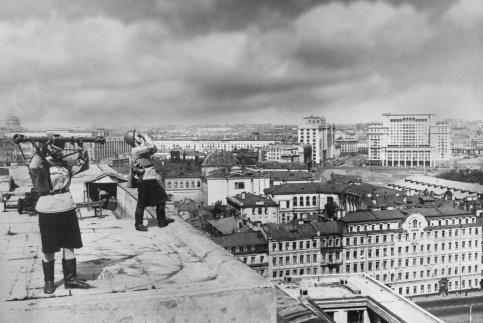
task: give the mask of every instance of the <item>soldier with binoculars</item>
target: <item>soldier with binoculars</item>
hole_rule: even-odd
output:
[[[139,231],[147,231],[147,227],[143,225],[144,209],[149,206],[156,206],[157,223],[159,227],[164,227],[175,220],[166,217],[165,210],[165,205],[168,197],[164,189],[158,181],[158,175],[154,167],[152,159],[153,155],[157,150],[157,148],[148,136],[135,130],[129,130],[124,137],[125,142],[132,146],[131,160],[132,162],[132,171],[137,179],[138,199],[135,214],[135,228]]]

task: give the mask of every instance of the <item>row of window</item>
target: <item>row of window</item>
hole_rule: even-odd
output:
[[[430,244],[425,245],[421,244],[419,249],[415,244],[410,248],[409,246],[401,247],[397,247],[397,254],[399,255],[403,254],[403,250],[407,256],[412,250],[412,253],[417,253],[423,252],[428,253],[432,253],[440,251],[453,250],[459,250],[460,242],[450,242],[446,243],[435,243],[432,249]],[[385,248],[382,248],[382,252],[380,252],[380,248],[371,248],[367,249],[367,254],[370,259],[373,254],[373,249],[375,253],[375,257],[387,257],[389,249],[389,253],[391,257],[395,255],[395,247]],[[479,248],[480,244],[478,240],[474,240],[474,244],[469,240],[467,245],[465,241],[461,241],[461,249],[463,250],[467,248]],[[358,250],[352,250],[353,258],[357,258],[357,254],[359,253],[359,256],[363,256],[365,249],[360,249]],[[350,259],[350,251],[346,251],[346,259]]]
[[[416,265],[416,259],[420,258],[419,259],[419,265],[431,264],[431,258],[433,258],[433,264],[437,264],[439,259],[441,259],[441,263],[445,263],[447,260],[450,264],[454,259],[454,262],[458,262],[461,258],[461,261],[478,261],[479,257],[478,251],[473,253],[469,252],[467,254],[463,252],[459,258],[460,254],[455,254],[436,256],[426,256],[426,263],[424,260],[425,257],[409,257],[404,259],[406,266],[409,266],[410,259],[412,259],[412,266]],[[363,250],[358,251],[360,252],[354,251],[353,250],[351,259],[351,254],[348,250],[345,255],[345,260],[361,260],[361,258],[364,258],[364,254]],[[372,249],[367,251],[367,258],[372,260],[373,256]],[[403,258],[397,259],[399,268],[402,264]],[[375,258],[381,257],[378,249],[376,249]],[[383,256],[387,256],[387,251],[384,247]],[[391,264],[395,260],[391,259]],[[391,254],[393,251],[391,247],[391,249]]]
[[[410,295],[429,293],[435,293],[439,292],[439,284],[435,282],[434,286],[434,290],[432,290],[432,284],[426,284],[426,289],[424,284],[419,285],[419,293],[418,290],[418,285],[412,286],[412,294],[411,293],[411,288],[408,286],[404,288],[399,286],[398,293],[401,295],[406,295],[406,296]],[[478,279],[461,279],[461,289],[469,289],[478,287]],[[448,291],[458,290],[460,289],[459,284],[459,280],[448,281]],[[405,294],[402,293],[405,291]]]
[[[396,227],[391,225],[390,223],[379,223],[381,224],[363,225],[353,225],[349,226],[349,232],[361,232],[383,230],[395,229]],[[466,224],[472,224],[476,223],[476,217],[467,217],[463,219],[462,218],[456,219],[455,218],[451,219],[430,221],[429,226],[459,225]],[[416,220],[415,220],[410,223],[410,228],[421,228],[421,222]],[[455,228],[455,236],[458,236],[459,228]],[[402,227],[402,223],[397,223],[397,229]],[[478,236],[478,228],[475,228],[474,234]],[[452,229],[449,229],[448,236],[452,236]],[[446,230],[441,230],[444,238]],[[469,228],[469,234],[472,235],[472,228]],[[464,227],[462,233],[464,235],[466,231],[465,231]],[[428,236],[429,238],[429,232],[427,232]],[[435,232],[439,231],[437,229]],[[437,232],[436,236],[437,238]]]
[[[346,264],[346,273],[356,272],[366,272],[366,268],[368,272],[375,271],[383,270],[394,269],[394,261],[389,262],[389,266],[387,261],[376,261],[374,262],[368,262],[366,267],[366,263],[362,262],[360,263]],[[431,270],[426,268],[426,277],[424,275],[424,270],[420,270],[420,274],[419,278],[425,278],[436,277],[439,272],[441,276],[450,275],[454,274],[454,275],[470,273],[478,273],[478,265],[474,264],[476,265],[461,266],[461,271],[459,272],[459,266],[443,268],[439,271],[437,268],[433,270],[433,276],[431,276]],[[417,279],[417,272],[413,270],[413,279]],[[405,279],[408,280],[409,278],[409,272],[405,272]],[[398,281],[402,279],[402,271],[398,275]],[[391,281],[393,281],[394,274],[391,274]],[[398,261],[399,267],[402,262]],[[408,261],[406,261],[406,266],[408,266]],[[471,269],[474,268],[474,271]]]
[[[458,229],[439,230],[420,232],[419,233],[413,232],[412,234],[406,233],[405,234],[401,233],[397,233],[397,241],[401,242],[402,241],[420,240],[426,238],[426,239],[435,238],[448,238],[461,236],[462,238],[466,238],[467,235],[472,236],[479,236],[479,228],[468,228],[468,231],[466,228]],[[393,233],[388,235],[384,234],[385,235],[373,235],[367,236],[367,244],[378,243],[386,243],[389,237],[390,242],[394,242],[395,237]],[[346,245],[352,245],[365,244],[366,242],[366,236],[361,236],[359,237],[352,237],[352,244],[351,243],[351,238],[346,237]]]
[[[292,257],[288,256],[282,257],[273,257],[272,260],[272,264],[274,267],[277,266],[286,266],[291,265],[304,264],[317,263],[317,254],[313,253],[315,254],[297,255],[293,255]]]
[[[312,196],[312,198],[308,197],[310,196],[305,196],[305,198],[301,196],[299,197],[293,197],[293,200],[292,200],[294,208],[296,206],[317,206],[317,196]],[[334,202],[333,197],[327,197],[327,203],[332,203]],[[291,203],[287,202],[287,208],[290,208],[290,204]]]
[[[166,184],[166,188],[168,189],[175,188],[190,188],[201,187],[201,182],[199,181],[167,181]]]
[[[272,277],[275,278],[279,278],[288,277],[294,275],[294,276],[299,275],[317,275],[318,273],[318,269],[317,267],[309,268],[311,267],[307,268],[302,268],[288,269],[284,270],[272,271]]]
[[[286,242],[272,243],[272,247],[271,250],[273,251],[294,250],[303,250],[313,248],[317,248],[317,240],[300,240],[298,241]]]

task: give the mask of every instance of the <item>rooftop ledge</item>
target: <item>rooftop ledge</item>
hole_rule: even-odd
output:
[[[55,276],[56,290],[52,296],[43,294],[42,256],[37,216],[18,215],[16,211],[0,212],[1,245],[0,271],[0,322],[24,321],[47,322],[67,321],[74,322],[114,322],[152,322],[276,322],[276,298],[273,284],[261,277],[177,216],[172,205],[167,205],[167,214],[176,221],[165,228],[156,227],[154,221],[148,221],[149,232],[139,232],[134,229],[133,215],[136,202],[136,191],[119,185],[118,189],[119,211],[125,218],[117,219],[111,214],[103,218],[89,216],[84,208],[80,223],[84,247],[76,251],[79,278],[86,280],[93,288],[85,290],[74,289],[66,290],[63,286],[61,253],[56,254]],[[72,182],[73,193],[82,191],[82,183]],[[153,217],[151,212],[144,217]]]

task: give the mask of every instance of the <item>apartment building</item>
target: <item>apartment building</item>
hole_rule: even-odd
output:
[[[430,167],[439,165],[449,161],[451,157],[451,130],[449,124],[441,122],[436,122],[434,114],[389,114],[383,114],[383,120],[382,124],[376,124],[369,126],[368,133],[368,140],[369,144],[368,157],[369,163],[373,165],[396,167]]]
[[[268,266],[268,260],[267,243],[263,235],[259,232],[237,232],[233,234],[214,238],[212,240],[230,252],[242,262],[246,264],[262,276],[266,276],[268,272],[267,270]]]
[[[304,118],[298,126],[298,143],[312,146],[312,162],[315,164],[320,164],[330,158],[334,158],[335,150],[334,141],[335,125],[327,123],[325,118],[312,115]]]
[[[310,222],[302,225],[272,224],[269,223],[262,226],[262,233],[268,242],[268,277],[272,279],[282,279],[286,277],[301,275],[315,275],[321,273],[320,260],[320,236]]]
[[[237,210],[244,221],[248,222],[253,225],[268,223],[279,223],[280,220],[278,214],[278,204],[269,198],[259,195],[243,192],[243,193],[227,197],[227,204]]]
[[[343,242],[344,256],[344,273],[366,273],[377,280],[386,284],[402,295],[409,296],[462,291],[480,287],[481,273],[481,248],[482,226],[481,219],[474,214],[459,209],[448,207],[439,208],[419,208],[403,210],[354,212],[349,214],[341,220],[346,226]]]

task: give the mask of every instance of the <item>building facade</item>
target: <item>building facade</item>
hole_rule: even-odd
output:
[[[227,204],[237,210],[244,221],[256,226],[259,224],[272,223],[279,223],[280,220],[278,214],[278,204],[269,198],[262,196],[243,192],[234,196],[227,197]]]
[[[403,296],[410,296],[453,292],[480,288],[481,272],[481,247],[482,227],[481,220],[474,214],[456,208],[422,208],[416,209],[386,211],[356,212],[347,215],[342,220],[346,225],[346,233],[343,240],[344,258],[344,273],[366,273],[377,280],[386,284]]]
[[[374,165],[394,167],[431,167],[440,165],[449,162],[451,155],[451,143],[450,139],[451,131],[449,124],[441,122],[436,122],[434,114],[383,114],[383,120],[382,124],[376,124],[369,126],[368,135],[369,146],[368,153],[369,164]]]
[[[325,118],[311,115],[311,116],[303,118],[302,122],[298,126],[298,142],[301,144],[306,144],[312,146],[312,162],[315,164],[320,164],[330,158],[334,158],[335,149],[334,142],[335,125],[327,123]]]
[[[273,144],[259,150],[259,161],[264,162],[293,163],[304,163],[304,146],[299,144],[290,145],[284,144]]]
[[[219,139],[221,140],[163,140],[153,141],[158,148],[163,150],[178,150],[176,149],[189,150],[203,152],[208,152],[216,150],[231,151],[242,149],[252,149],[264,147],[277,143],[277,140],[225,140]]]

